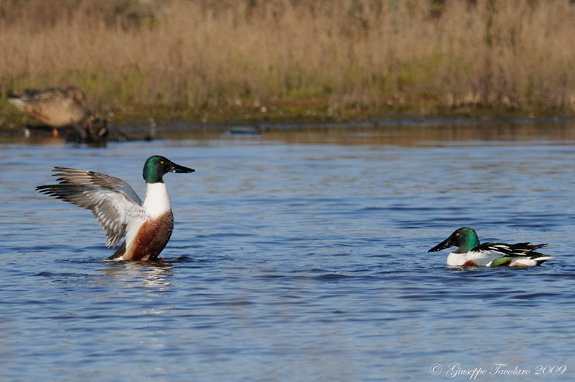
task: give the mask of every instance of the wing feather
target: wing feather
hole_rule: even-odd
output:
[[[97,172],[63,167],[55,167],[53,171],[57,172],[53,176],[58,177],[57,181],[61,184],[93,185],[107,187],[121,192],[136,203],[141,204],[143,203],[137,194],[129,184],[121,179]]]
[[[527,256],[540,255],[536,250],[541,248],[547,246],[547,244],[541,244],[533,245],[527,242],[523,243],[512,244],[502,243],[491,243],[487,242],[480,245],[477,250],[489,251],[493,251],[501,253],[507,256],[517,257],[518,256]]]
[[[126,234],[129,227],[139,227],[146,219],[146,214],[140,199],[130,185],[117,178],[94,172],[60,167],[55,168],[59,184],[38,186],[36,190],[48,195],[68,202],[91,211],[106,232],[107,247],[115,247]]]

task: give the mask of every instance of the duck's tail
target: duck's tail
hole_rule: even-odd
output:
[[[17,96],[10,96],[7,100],[22,112],[25,112],[26,103],[21,97]]]

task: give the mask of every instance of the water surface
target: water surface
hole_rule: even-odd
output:
[[[260,136],[241,136],[215,131],[176,132],[159,130],[157,141],[113,143],[102,149],[66,144],[57,140],[0,142],[0,230],[0,370],[3,381],[32,380],[303,381],[446,380],[450,364],[459,362],[461,369],[490,368],[497,362],[532,373],[525,376],[506,376],[504,380],[573,379],[575,268],[571,249],[575,243],[575,126],[566,124],[497,124],[453,126],[324,127],[266,131]],[[105,247],[104,233],[90,212],[34,192],[35,186],[54,182],[49,170],[56,165],[94,170],[125,179],[143,197],[146,190],[141,175],[144,159],[153,154],[164,155],[179,164],[197,169],[194,174],[167,174],[164,178],[169,188],[176,222],[174,234],[162,256],[167,262],[100,262],[114,251]],[[550,243],[545,252],[556,257],[540,267],[528,269],[448,269],[445,264],[448,252],[426,252],[462,225],[475,228],[483,241]],[[539,365],[566,366],[562,376],[534,376]],[[494,380],[495,376],[483,375],[476,378]],[[470,379],[460,374],[453,379]]]

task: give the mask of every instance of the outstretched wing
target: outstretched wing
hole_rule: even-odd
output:
[[[116,190],[124,194],[133,201],[138,204],[142,204],[141,200],[137,194],[129,184],[121,179],[96,172],[76,169],[63,167],[55,167],[53,171],[56,172],[53,176],[60,177],[56,180],[61,184],[85,185],[92,186],[100,186]]]
[[[145,222],[146,214],[140,199],[130,185],[120,179],[90,171],[59,167],[55,167],[58,184],[38,186],[36,190],[48,195],[90,210],[106,232],[107,246],[115,247],[122,237],[126,236],[127,226],[136,222]]]

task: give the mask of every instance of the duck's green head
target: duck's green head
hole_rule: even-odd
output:
[[[143,171],[143,177],[146,183],[163,183],[163,175],[169,172],[178,173],[190,173],[196,170],[175,164],[168,159],[162,156],[150,156],[147,160],[144,166]]]
[[[457,230],[451,234],[449,238],[439,244],[428,251],[429,252],[434,252],[442,250],[450,247],[455,246],[459,247],[456,253],[465,253],[470,251],[479,246],[480,242],[476,233],[472,228],[466,227],[462,227]]]

